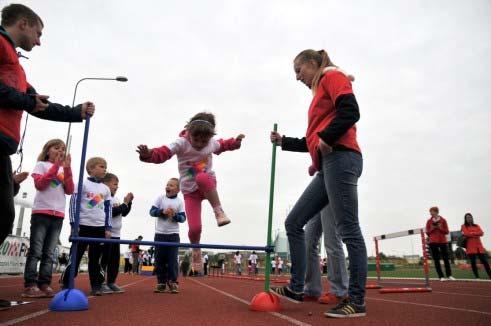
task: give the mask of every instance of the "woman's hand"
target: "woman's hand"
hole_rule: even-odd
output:
[[[270,138],[271,142],[279,146],[281,146],[282,142],[282,134],[281,136],[278,132],[272,131],[270,135]]]
[[[330,146],[321,139],[319,139],[318,149],[320,150],[322,154],[328,154],[332,152],[332,147]]]

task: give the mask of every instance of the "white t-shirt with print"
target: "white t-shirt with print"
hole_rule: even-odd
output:
[[[64,174],[63,167],[60,167],[57,174],[56,178],[52,179],[48,187],[41,191],[37,190],[34,200],[32,210],[34,211],[49,210],[53,210],[60,213],[65,213],[66,200],[64,186],[63,188]],[[38,161],[33,170],[32,174],[44,175],[50,170],[54,163],[47,161]]]
[[[184,207],[182,199],[178,197],[172,198],[168,198],[165,194],[158,197],[155,201],[153,205],[161,210],[165,210],[171,208],[177,213],[184,212]],[[174,221],[170,218],[157,217],[156,220],[155,232],[159,234],[179,234],[179,223]]]
[[[111,201],[111,196],[110,189],[104,184],[100,182],[95,182],[87,178],[83,183],[81,198],[80,219],[79,225],[90,226],[97,226],[95,227],[105,226],[106,221],[106,217],[104,203],[107,200]],[[72,223],[74,221],[75,209],[74,205],[75,198],[80,194],[77,194],[78,188],[76,184],[74,195],[71,200],[71,214],[70,218]],[[112,212],[111,209],[109,215],[110,219],[108,222],[111,226],[111,218]]]
[[[119,237],[121,236],[122,222],[122,214],[116,216],[112,216],[112,220],[111,237]],[[121,205],[121,203],[118,197],[114,196],[111,199],[111,207],[113,207]]]
[[[257,258],[259,257],[255,254],[251,254],[249,257],[249,261],[250,260],[252,264],[256,264],[257,262]]]
[[[212,160],[213,155],[212,154],[220,149],[220,143],[214,138],[210,139],[208,145],[199,151],[193,148],[189,142],[185,137],[181,137],[168,146],[173,156],[175,154],[178,160],[178,167],[180,175],[180,189],[184,194],[191,193],[197,190],[198,188],[195,181],[195,175],[199,172],[206,172],[212,175],[214,175]]]

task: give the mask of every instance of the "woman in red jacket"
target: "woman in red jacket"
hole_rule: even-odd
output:
[[[464,217],[464,223],[461,228],[462,233],[466,238],[466,252],[471,262],[472,270],[476,278],[479,278],[478,269],[476,263],[476,257],[478,257],[485,268],[489,278],[491,279],[491,269],[486,256],[486,251],[482,244],[480,237],[483,237],[483,232],[478,224],[474,224],[473,217],[471,213],[466,213]]]
[[[445,219],[439,215],[439,211],[438,207],[431,207],[429,211],[431,215],[426,224],[426,233],[429,237],[429,245],[431,253],[439,279],[442,281],[446,280],[441,269],[440,258],[444,261],[446,275],[449,280],[456,280],[452,276],[447,247],[447,235],[449,231],[447,223]]]

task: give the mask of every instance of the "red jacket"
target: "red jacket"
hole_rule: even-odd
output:
[[[435,243],[444,244],[448,243],[446,236],[449,232],[447,222],[444,218],[440,216],[440,219],[438,225],[434,225],[433,223],[433,219],[431,216],[428,220],[426,224],[426,233],[429,237],[429,243]]]
[[[482,244],[480,237],[483,237],[483,232],[479,225],[475,224],[471,226],[467,226],[464,224],[461,228],[462,234],[467,238],[466,249],[466,254],[471,254],[486,253],[485,249]]]
[[[27,82],[25,73],[19,62],[17,53],[14,47],[10,41],[6,36],[2,35],[0,38],[0,82],[22,93],[26,93],[29,86]],[[23,110],[21,109],[10,107],[2,107],[0,109],[0,137],[5,141],[10,141],[15,144],[16,148],[20,138],[20,129]]]
[[[326,129],[336,116],[336,111],[335,104],[338,97],[342,95],[353,94],[351,83],[347,76],[341,72],[336,70],[332,70],[326,72],[321,78],[315,95],[310,105],[308,113],[308,126],[306,134],[306,138],[307,146],[311,156],[314,167],[319,170],[319,159],[318,148],[319,138],[318,133]],[[338,139],[334,145],[341,145],[345,147],[361,153],[356,138],[356,127],[354,124],[345,134]]]

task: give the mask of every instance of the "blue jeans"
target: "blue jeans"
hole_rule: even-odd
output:
[[[25,280],[25,287],[37,285],[51,285],[53,263],[57,261],[53,256],[55,247],[56,247],[63,223],[63,218],[42,214],[33,214],[31,218],[30,237],[30,245],[27,257],[24,276]],[[37,271],[37,265],[40,260],[39,275]]]
[[[178,258],[178,247],[166,247],[157,245],[155,249],[156,256],[156,260],[155,262],[157,279],[159,284],[165,284],[169,282],[177,282],[178,272],[177,260]],[[155,241],[162,242],[173,242],[180,243],[180,238],[178,233],[171,234],[163,234],[155,233]]]
[[[327,266],[328,272],[327,277],[329,282],[330,288],[329,292],[339,297],[345,297],[348,293],[348,276],[346,268],[346,262],[341,239],[337,233],[335,222],[330,206],[326,206],[322,211],[309,221],[305,227],[305,231],[308,263],[307,264],[304,291],[306,295],[317,297],[322,294],[322,289],[321,274],[319,260],[319,250],[318,245],[323,232],[324,234],[324,241],[327,258]]]
[[[321,170],[313,179],[290,212],[285,223],[290,249],[292,265],[290,287],[294,291],[303,293],[306,270],[306,255],[305,234],[303,228],[308,222],[326,206],[330,206],[338,233],[347,247],[349,260],[349,286],[348,293],[351,300],[356,304],[364,304],[366,278],[367,274],[367,257],[364,239],[359,225],[358,214],[357,182],[362,172],[363,160],[360,154],[349,151],[336,151],[322,155]]]

